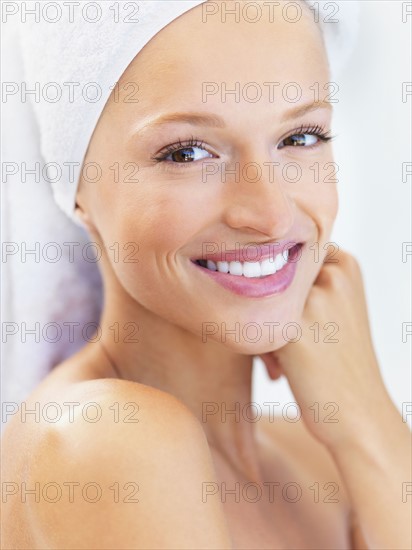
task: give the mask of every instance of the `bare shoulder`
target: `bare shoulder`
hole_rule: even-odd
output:
[[[172,395],[152,387],[132,381],[109,378],[85,379],[67,379],[67,373],[71,370],[61,365],[53,372],[21,403],[8,412],[10,418],[6,427],[2,440],[6,449],[13,450],[12,455],[19,454],[29,441],[31,446],[42,446],[46,440],[70,444],[73,438],[79,441],[89,438],[88,450],[97,449],[102,436],[104,439],[129,436],[123,440],[125,446],[140,437],[148,437],[152,434],[157,435],[163,430],[170,434],[173,430],[173,426],[196,432],[203,433],[196,418],[184,404]],[[80,446],[74,445],[72,451]]]
[[[80,437],[84,434],[94,433],[96,443],[99,432],[109,435],[110,431],[118,432],[134,430],[136,438],[146,429],[156,430],[173,420],[176,425],[180,420],[196,429],[197,419],[184,404],[172,395],[163,391],[140,383],[111,377],[110,368],[91,348],[84,347],[80,352],[64,361],[53,369],[24,401],[7,411],[8,417],[3,439],[6,445],[11,444],[15,447],[22,440],[39,441],[46,437],[70,437],[70,433]]]
[[[201,483],[215,476],[205,436],[200,424],[183,403],[170,394],[135,382],[112,379],[95,379],[69,384],[50,399],[50,391],[39,391],[27,401],[31,409],[35,401],[40,402],[41,421],[30,427],[15,420],[14,425],[21,434],[19,440],[7,435],[7,454],[19,452],[21,439],[30,441],[29,450],[16,466],[9,463],[6,467],[9,473],[28,487],[38,487],[38,498],[25,501],[25,506],[12,506],[11,498],[5,517],[9,525],[15,517],[20,517],[25,528],[20,537],[31,542],[26,546],[11,533],[9,540],[14,547],[25,548],[85,549],[112,548],[157,548],[170,546],[184,548],[192,541],[200,548],[205,531],[210,548],[230,548],[222,513],[215,503],[203,503],[200,496]],[[60,410],[58,421],[47,421],[53,415],[52,398],[54,410]]]
[[[42,440],[49,440],[52,447],[65,446],[73,453],[82,446],[82,457],[85,449],[91,452],[99,452],[102,444],[105,448],[105,457],[109,456],[110,448],[114,448],[117,443],[121,444],[121,450],[133,452],[140,440],[147,442],[158,441],[161,437],[165,442],[170,437],[172,441],[178,441],[180,434],[195,438],[203,433],[196,418],[184,404],[172,395],[152,387],[132,381],[107,378],[82,381],[72,384],[54,398],[53,404],[40,399],[40,406],[42,410],[42,421],[37,430]],[[58,417],[58,422],[48,422],[45,410],[55,407]],[[117,452],[117,461],[128,459],[129,453],[125,452],[122,458]]]
[[[44,423],[41,430],[42,442],[47,442],[51,449],[59,453],[70,453],[74,459],[82,461],[84,466],[91,462],[91,458],[100,458],[99,463],[104,459],[104,468],[113,458],[119,468],[132,467],[137,456],[143,457],[158,449],[160,445],[177,445],[199,439],[204,435],[198,420],[184,404],[172,395],[152,387],[132,381],[115,379],[96,379],[79,382],[70,386],[59,398],[62,414],[57,423]]]

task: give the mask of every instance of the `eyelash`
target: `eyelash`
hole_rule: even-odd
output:
[[[159,156],[155,157],[150,157],[155,161],[160,162],[164,160],[168,156],[173,153],[178,151],[181,149],[185,149],[193,147],[204,148],[204,142],[193,136],[188,140],[183,142],[179,139],[177,143],[169,145],[161,151],[160,150]],[[185,163],[173,163],[176,164],[187,164]]]
[[[166,147],[156,156],[150,158],[157,163],[162,162],[171,154],[180,150],[194,147],[201,148],[210,153],[205,147],[205,142],[193,136],[190,139],[182,142],[180,139],[175,143],[171,144]],[[330,135],[330,131],[326,131],[325,128],[319,125],[312,125],[310,126],[302,126],[292,132],[281,141],[283,141],[293,136],[306,134],[307,135],[313,135],[319,138],[321,142],[331,142],[335,137]],[[171,165],[178,165],[194,164],[192,162],[187,163],[185,162],[180,163],[169,161]],[[302,148],[306,149],[313,149],[318,144],[309,146]]]
[[[287,139],[296,135],[301,135],[305,134],[309,135],[313,135],[319,138],[323,142],[329,142],[333,140],[335,136],[331,136],[330,130],[326,131],[324,127],[319,125],[311,125],[309,126],[302,126],[299,128],[294,130],[287,136],[281,141],[283,141]],[[316,146],[309,146],[304,149],[310,149]]]

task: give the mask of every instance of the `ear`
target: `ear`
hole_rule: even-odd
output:
[[[79,203],[80,202],[76,201],[74,213],[75,215],[80,221],[83,226],[89,233],[90,234],[96,234],[97,231],[89,215],[85,210]]]

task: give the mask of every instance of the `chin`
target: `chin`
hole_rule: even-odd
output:
[[[201,338],[203,343],[212,342],[222,344],[236,353],[248,355],[258,355],[277,350],[289,343],[299,341],[303,334],[302,315],[305,298],[295,296],[289,300],[282,300],[277,304],[255,304],[251,307],[240,308],[229,316],[223,314],[210,316],[214,321],[202,322]],[[290,300],[298,301],[291,308]]]
[[[252,343],[248,341],[243,341],[238,343],[232,342],[231,343],[227,342],[227,345],[230,350],[236,353],[243,355],[254,356],[261,355],[267,353],[273,352],[283,347],[288,343],[283,340],[281,334],[280,337],[276,339],[274,343],[269,340],[256,342],[257,343]]]
[[[289,323],[287,333],[283,334],[282,330],[276,331],[271,335],[266,335],[256,342],[251,341],[251,339],[246,339],[232,345],[232,349],[240,354],[251,355],[258,355],[275,351],[283,347],[289,343],[297,342],[301,337],[302,331],[298,322],[295,326]]]

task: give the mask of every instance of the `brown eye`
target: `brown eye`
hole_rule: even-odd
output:
[[[205,149],[203,142],[192,138],[188,143],[182,143],[179,139],[178,143],[170,145],[156,157],[152,157],[154,161],[161,162],[167,161],[170,164],[180,164],[191,163],[198,160],[214,156]],[[207,154],[202,156],[202,152]]]
[[[201,147],[195,146],[188,146],[188,147],[177,149],[171,152],[163,158],[168,161],[168,157],[171,157],[171,161],[177,163],[188,163],[208,157],[213,157],[210,153]],[[207,155],[202,156],[202,152]],[[200,153],[195,151],[196,150],[200,151]]]
[[[301,146],[306,147],[314,145],[318,142],[318,136],[310,134],[296,134],[286,138],[280,143],[278,148],[282,148],[288,146],[296,147],[297,146]]]
[[[189,147],[187,148],[178,150],[170,154],[171,157],[174,162],[190,162],[194,160],[194,158],[193,147]]]

